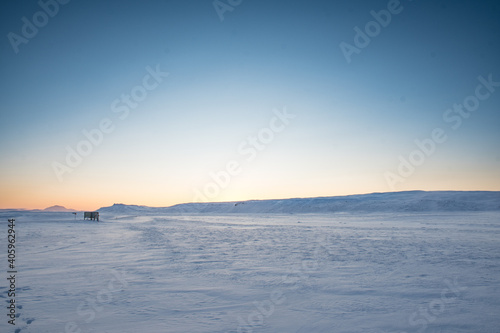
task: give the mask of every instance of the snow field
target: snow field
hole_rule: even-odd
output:
[[[15,217],[18,236],[18,317],[14,328],[5,319],[0,322],[1,332],[203,332],[496,332],[500,322],[500,277],[499,212],[458,213],[295,214],[281,215],[192,215],[143,217],[103,215],[103,222],[75,221],[63,213],[20,213],[16,216],[0,213],[2,219]],[[1,297],[6,299],[6,282],[0,284]],[[0,248],[7,249],[4,227]]]

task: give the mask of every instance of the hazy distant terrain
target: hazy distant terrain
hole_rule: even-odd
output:
[[[321,213],[344,212],[421,212],[444,211],[500,211],[500,192],[488,191],[407,191],[401,192],[377,193],[358,195],[312,198],[305,198],[274,200],[253,200],[241,202],[201,203],[182,204],[169,207],[157,208],[142,206],[117,204],[99,209],[102,213],[160,214],[183,213],[245,213]]]

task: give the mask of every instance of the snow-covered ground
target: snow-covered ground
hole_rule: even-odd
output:
[[[7,218],[16,218],[17,252],[16,300],[18,316],[15,327],[7,323],[7,307],[2,306],[0,332],[193,332],[499,332],[500,323],[500,212],[443,212],[421,213],[388,212],[370,213],[208,215],[196,214],[135,217],[122,214],[103,214],[101,222],[74,220],[71,213],[21,212],[1,211],[0,218],[4,222],[0,231],[0,256],[2,262],[1,297],[7,305]]]

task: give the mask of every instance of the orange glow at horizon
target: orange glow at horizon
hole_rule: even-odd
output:
[[[0,192],[0,209],[44,209],[51,206],[58,205],[81,211],[90,211],[118,203],[149,206],[154,207],[165,207],[194,201],[194,192],[190,191],[177,189],[178,195],[171,187],[167,192],[160,189],[142,188],[137,186],[128,188],[118,186],[114,187],[109,185],[90,185],[74,184],[69,187],[56,188],[58,186],[29,186],[25,184],[14,184],[4,183],[2,187],[10,190]],[[222,190],[217,197],[207,197],[207,202],[239,201],[252,200],[283,199],[302,197],[318,197],[339,196],[380,192],[392,192],[382,181],[374,182],[370,185],[368,179],[360,179],[356,182],[348,178],[343,179],[310,181],[307,185],[300,181],[292,182],[278,182],[265,187],[250,179],[235,179],[234,185],[239,185]],[[405,186],[401,186],[394,191],[419,190],[435,191],[444,190],[475,190],[496,191],[500,190],[500,182],[484,180],[480,183],[476,180],[463,181],[461,185],[455,183],[449,178],[443,177],[436,179],[426,186],[416,186],[422,183],[419,176],[409,180]]]

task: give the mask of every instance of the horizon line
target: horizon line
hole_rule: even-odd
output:
[[[84,210],[69,208],[57,204],[49,206],[45,208],[0,208],[0,211],[8,210],[31,211],[44,211],[44,210],[55,206],[59,206],[70,211],[82,212],[87,211],[97,211],[100,209],[108,207],[115,205],[136,206],[152,208],[166,208],[173,207],[178,205],[193,204],[201,204],[224,203],[233,203],[255,201],[265,201],[282,200],[305,199],[327,198],[340,197],[344,197],[364,195],[377,194],[397,193],[418,192],[500,192],[500,190],[406,190],[402,191],[373,192],[361,193],[340,195],[324,196],[302,197],[272,198],[274,199],[254,199],[238,200],[218,201],[196,202],[183,202],[174,204],[167,206],[153,206],[133,204],[119,203],[114,203],[108,206],[101,206],[97,209],[93,210]]]

